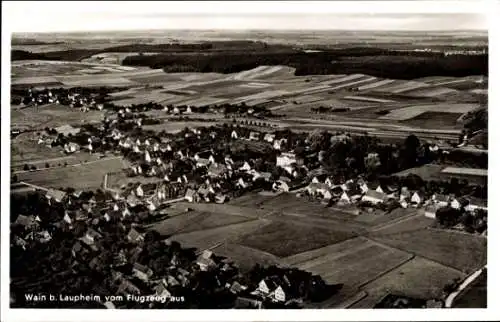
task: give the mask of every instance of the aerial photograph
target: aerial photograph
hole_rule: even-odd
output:
[[[473,13],[352,13],[316,14],[171,17],[161,11],[118,19],[122,25],[131,20],[130,29],[113,30],[113,19],[91,29],[17,32],[11,33],[10,64],[10,308],[149,309],[304,309],[487,308],[488,156],[488,29],[481,15]]]

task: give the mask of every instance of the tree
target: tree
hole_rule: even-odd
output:
[[[33,165],[31,167],[32,172],[33,171],[37,170],[37,167]]]
[[[381,166],[381,163],[380,158],[378,153],[369,153],[364,159],[365,166],[368,172],[373,173]]]
[[[50,167],[49,163],[45,163],[45,168],[49,168]]]
[[[19,176],[15,175],[12,177],[12,182],[14,183],[18,182],[18,177]]]
[[[30,169],[30,168],[28,164],[24,164],[23,169],[25,171],[29,171]]]

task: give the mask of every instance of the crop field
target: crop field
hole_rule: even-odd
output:
[[[69,165],[66,167],[50,169],[42,169],[37,171],[20,173],[18,175],[18,180],[36,185],[58,189],[59,188],[72,187],[76,189],[96,189],[102,186],[104,174],[108,172],[116,172],[122,170],[123,166],[122,160],[118,158],[112,158],[108,159],[103,159],[78,165]]]
[[[404,121],[404,125],[405,124],[417,127],[426,128],[434,128],[453,127],[457,125],[457,121],[462,114],[458,113],[431,112],[425,112],[413,118]]]
[[[262,219],[258,220],[254,220],[205,230],[174,235],[171,239],[186,245],[188,247],[195,247],[201,250],[217,245],[218,243],[222,243],[226,241],[230,242],[241,235],[250,234],[254,231],[271,223],[270,221]]]
[[[251,270],[255,264],[258,264],[267,266],[274,265],[278,265],[281,263],[279,258],[273,255],[253,248],[247,247],[234,243],[225,243],[211,250],[219,256],[223,256],[229,258],[237,265],[241,272],[246,272]]]
[[[458,271],[420,257],[415,257],[406,263],[363,287],[368,295],[358,303],[354,304],[351,308],[371,308],[388,293],[397,294],[403,294],[410,297],[426,299],[433,298],[439,298],[442,294],[443,289],[445,285],[451,282],[456,278],[462,279],[466,276]]]
[[[440,103],[438,104],[423,105],[413,106],[409,106],[395,110],[391,110],[389,114],[379,117],[379,119],[391,120],[400,121],[411,119],[416,117],[423,113],[428,112],[450,113],[461,114],[466,113],[475,109],[480,105],[476,104],[471,104],[449,103]]]
[[[375,89],[379,87],[388,85],[393,83],[395,81],[391,79],[385,79],[376,82],[360,86],[358,88],[359,91],[362,91]]]
[[[423,97],[440,97],[446,94],[455,93],[457,92],[457,90],[445,87],[434,87],[432,88],[423,88],[409,91],[404,93],[404,94],[408,96]]]
[[[282,264],[289,266],[296,266],[313,261],[314,260],[333,254],[336,254],[359,248],[366,244],[367,240],[361,237],[355,237],[341,242],[312,250],[296,254],[282,259]]]
[[[461,271],[465,273],[469,273],[482,266],[486,263],[486,239],[483,237],[446,231],[426,229],[415,231],[403,232],[374,237],[375,240],[390,246],[407,251]]]
[[[79,80],[66,80],[62,81],[64,85],[77,87],[78,86],[118,86],[135,85],[136,83],[124,77],[105,77],[99,78]]]
[[[25,163],[29,163],[33,161],[62,157],[64,155],[58,150],[49,148],[44,145],[39,145],[36,141],[28,140],[20,140],[16,138],[11,141],[11,166],[14,167],[20,166],[24,166]]]
[[[251,220],[249,218],[241,216],[216,213],[201,212],[193,211],[167,219],[155,225],[154,229],[162,235],[170,235],[194,232],[195,231],[200,231],[239,223]]]
[[[405,209],[403,208],[398,208],[388,213],[386,212],[378,212],[372,213],[364,212],[353,219],[356,221],[366,223],[373,227],[379,225],[387,223],[391,221],[409,216],[416,214],[416,209],[410,208]]]
[[[294,224],[293,222],[287,223],[274,222],[270,224],[242,237],[238,243],[243,245],[261,250],[279,257],[286,257],[298,253],[325,246],[334,243],[336,243],[350,238],[354,235],[341,231],[334,231],[330,229],[323,229],[315,227],[308,227]]]
[[[319,83],[322,85],[329,85],[336,86],[336,85],[348,83],[352,81],[357,80],[364,78],[366,78],[366,75],[360,74],[354,74],[350,75],[338,75],[338,76],[328,80]]]
[[[405,252],[378,245],[370,241],[366,242],[356,247],[350,248],[343,251],[317,258],[299,265],[299,268],[322,276],[328,283],[341,283],[349,287],[358,287],[375,279],[398,266],[411,259],[412,255]]]
[[[382,99],[370,97],[362,96],[346,96],[342,99],[353,100],[379,103],[390,103],[395,102],[394,100]]]
[[[370,236],[377,236],[390,235],[395,233],[410,232],[417,231],[428,228],[435,224],[435,220],[424,216],[422,209],[402,209],[400,210],[396,210],[396,213],[406,213],[404,215],[389,222],[377,225],[372,226],[369,230],[370,232]]]
[[[163,93],[159,91],[153,91],[151,92],[137,92],[130,98],[119,98],[113,101],[114,104],[121,106],[126,106],[136,104],[147,103],[152,102],[159,103],[167,100],[176,97],[175,95]]]

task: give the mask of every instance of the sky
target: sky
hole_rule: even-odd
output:
[[[373,1],[361,2],[357,1],[345,2],[340,1],[306,2],[207,2],[191,3],[167,2],[121,2],[118,7],[116,3],[104,2],[40,2],[4,2],[7,10],[8,26],[13,32],[96,31],[165,29],[218,29],[313,30],[446,30],[488,30],[488,18],[480,1],[473,2],[463,1],[435,1],[431,2],[421,1]]]

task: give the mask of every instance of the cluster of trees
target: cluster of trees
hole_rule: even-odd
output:
[[[462,210],[449,207],[444,207],[439,209],[436,213],[436,219],[438,223],[441,227],[448,228],[453,227],[458,224],[462,224],[467,232],[472,233],[480,233],[484,232],[487,228],[487,212],[481,209],[477,210],[475,214],[471,214],[470,212],[466,212]]]

